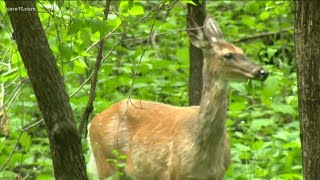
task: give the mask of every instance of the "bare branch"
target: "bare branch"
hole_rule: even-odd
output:
[[[20,139],[22,135],[22,133],[29,130],[34,127],[38,125],[45,120],[42,119],[38,121],[27,127],[22,129],[20,132],[15,145],[13,149],[7,159],[2,165],[0,168],[0,172],[4,169],[9,162],[13,155],[20,141]]]
[[[150,44],[150,38],[148,38],[147,44],[144,49],[143,47],[142,53],[139,60],[133,75],[132,81],[128,95],[127,106],[127,107],[124,114],[123,115],[119,123],[118,122],[117,133],[117,149],[119,149],[119,140],[118,142],[119,132],[120,126],[129,108],[129,103],[133,105],[136,108],[142,108],[141,104],[140,103],[140,107],[136,107],[131,101],[132,92],[134,84],[134,82],[137,76],[140,66],[143,57]],[[157,11],[150,29],[149,36],[149,37],[152,36],[155,23],[158,16],[162,7],[163,7],[166,2],[166,0],[155,7],[158,8],[158,11]]]
[[[282,30],[275,32],[268,32],[254,35],[245,37],[232,41],[232,43],[243,42],[244,42],[256,39],[263,38],[263,37],[275,35],[280,34],[287,31],[293,30],[293,27],[289,28],[283,29]]]
[[[93,102],[95,98],[95,91],[98,78],[98,74],[103,58],[103,51],[104,41],[104,37],[101,37],[101,38],[98,45],[98,51],[96,59],[96,62],[93,74],[93,78],[91,83],[90,94],[89,100],[85,109],[85,111],[82,117],[82,119],[79,126],[79,131],[82,136],[82,134],[85,126],[85,133],[84,138],[86,138],[87,134],[87,124],[89,116],[93,109]],[[104,16],[104,20],[107,20],[110,9],[111,0],[107,0],[104,12],[105,18]]]

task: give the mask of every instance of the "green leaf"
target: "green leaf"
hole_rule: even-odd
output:
[[[154,60],[153,64],[153,68],[155,69],[159,69],[168,68],[168,65],[169,67],[172,63],[172,61],[168,60]]]
[[[268,58],[271,59],[275,54],[278,50],[278,49],[270,47],[267,49]]]
[[[118,156],[119,154],[118,150],[114,149],[113,148],[112,153],[113,155]]]
[[[63,7],[64,3],[65,0],[59,0],[55,2],[57,3],[57,4],[60,9]]]
[[[117,28],[121,25],[122,22],[120,18],[117,17],[113,18],[109,17],[108,21],[107,19],[108,27],[109,25],[112,29],[113,30]]]
[[[178,49],[177,52],[177,56],[178,56],[180,61],[183,62],[187,63],[189,60],[189,48],[180,48],[182,49]]]
[[[236,103],[231,103],[229,106],[229,110],[232,111],[240,111],[246,108],[246,104],[243,102],[234,102]]]
[[[135,89],[142,88],[150,86],[149,84],[145,83],[134,83],[134,87]]]
[[[111,163],[116,163],[119,162],[115,159],[106,159],[106,162]]]
[[[102,35],[104,35],[107,31],[111,29],[108,24],[106,20],[101,20],[97,18],[92,18],[94,19],[86,19],[86,23],[88,27],[90,27],[91,30],[93,34],[97,32],[98,32]]]
[[[265,177],[269,172],[269,171],[264,169],[258,168],[254,170],[256,176],[261,177]]]
[[[74,61],[75,65],[76,66],[84,68],[87,68],[87,65],[83,62],[79,60],[76,60]]]
[[[80,19],[74,18],[76,19],[73,19],[71,26],[69,28],[68,32],[69,36],[71,34],[75,34],[81,30],[84,26],[83,21]]]
[[[172,86],[181,87],[182,86],[186,86],[187,85],[186,82],[182,81],[176,81],[178,82],[174,82],[174,83],[170,85]]]
[[[270,14],[268,11],[264,11],[264,12],[259,15],[261,16],[259,16],[261,20],[265,20],[269,18]]]
[[[119,5],[121,12],[120,10],[121,15],[124,15],[125,12],[128,12],[129,8],[129,2],[127,1],[121,1]]]
[[[152,68],[152,64],[150,63],[143,63],[142,65],[141,63],[139,70],[141,73],[146,74],[150,73],[150,71]]]
[[[134,16],[144,14],[145,13],[143,7],[139,5],[134,4],[134,5],[128,12],[129,14]]]
[[[283,144],[283,146],[281,147],[289,149],[296,148],[300,149],[301,147],[301,143],[299,142],[291,142]]]
[[[194,2],[192,1],[194,0],[183,0],[180,2],[184,3],[191,4],[195,6],[196,6],[198,5]]]
[[[272,119],[258,119],[254,120],[251,122],[250,129],[254,131],[258,131],[259,130],[263,127],[264,127],[274,124],[274,120]]]
[[[263,147],[264,143],[264,141],[258,141],[254,142],[251,146],[252,150],[256,150],[254,151],[261,149]]]
[[[81,51],[76,52],[79,53],[77,54],[83,57],[93,56],[91,54],[83,50]]]
[[[120,155],[118,159],[121,160],[126,160],[127,158],[127,156],[125,155]]]
[[[53,176],[45,174],[40,174],[36,176],[36,180],[54,180],[55,178]]]
[[[25,132],[23,133],[22,134],[20,138],[20,144],[25,147],[25,150],[28,151],[29,151],[31,143],[31,136],[29,135]]]
[[[6,171],[6,169],[4,169],[0,174],[0,179],[3,180],[12,180],[16,179],[17,175],[17,174],[10,170]]]
[[[274,9],[275,7],[275,3],[272,1],[270,1],[266,3],[265,11],[266,10]]]
[[[7,80],[12,80],[19,75],[18,72],[18,67],[16,67],[12,69],[11,70],[6,72],[2,74],[1,75],[1,81],[4,82],[9,81]]]
[[[123,177],[125,174],[124,173],[119,171],[118,173],[118,177]],[[118,179],[118,178],[117,177],[117,179]]]
[[[134,5],[134,0],[128,0],[128,9],[131,9]]]
[[[239,143],[237,143],[233,145],[237,148],[235,149],[237,149],[241,151],[249,151],[250,149],[251,148],[247,146]]]
[[[254,17],[250,16],[243,16],[242,19],[241,19],[244,24],[248,26],[253,28],[255,25],[255,21]]]
[[[265,82],[264,81],[264,85],[263,92],[262,93],[264,97],[271,97],[275,95],[280,89],[280,84],[282,77],[283,76],[280,76],[272,74],[272,76],[271,74]]]
[[[75,60],[74,63],[73,71],[78,74],[82,74],[85,73],[87,67],[85,63],[81,61],[77,60]]]
[[[64,44],[61,44],[61,53],[64,59],[68,61],[69,60],[70,60],[72,56],[74,51],[68,46]]]
[[[281,132],[277,132],[274,136],[276,138],[287,141],[296,141],[296,143],[299,143],[299,132],[297,131],[292,132],[284,131],[279,131]]]
[[[233,88],[231,89],[237,91],[238,92],[242,95],[246,95],[248,94],[248,90],[247,92],[245,85],[243,83],[231,82],[230,83],[230,87]]]
[[[250,114],[252,118],[257,118],[262,117],[266,115],[270,115],[274,113],[272,112],[274,111],[268,110],[255,109],[255,111],[251,111]]]
[[[126,167],[126,164],[124,163],[119,163],[118,162],[117,167],[122,169]]]
[[[272,109],[273,107],[274,112],[277,112],[285,114],[289,114],[293,115],[297,113],[296,111],[292,106],[284,104],[273,104]]]

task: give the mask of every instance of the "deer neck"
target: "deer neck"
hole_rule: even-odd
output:
[[[220,143],[224,142],[225,125],[227,113],[227,109],[228,81],[221,79],[217,74],[213,73],[207,73],[204,67],[203,74],[203,84],[202,99],[200,105],[200,109],[196,123],[194,126],[195,130],[196,143],[200,146],[201,151],[211,152],[215,152],[215,148],[219,148]]]

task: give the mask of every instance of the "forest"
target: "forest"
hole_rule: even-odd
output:
[[[190,41],[186,30],[187,6],[196,5],[195,1],[190,0],[146,1],[131,0],[125,1],[111,1],[107,10],[105,1],[35,1],[36,9],[26,8],[18,11],[22,14],[32,11],[38,14],[57,67],[63,80],[75,125],[80,131],[83,156],[87,164],[90,156],[86,127],[92,118],[116,102],[130,98],[147,100],[179,106],[188,106],[192,104],[189,97],[193,87],[189,83],[190,72],[193,67],[190,64]],[[264,81],[230,82],[228,97],[228,110],[226,126],[230,138],[231,150],[231,164],[223,179],[234,180],[282,179],[287,180],[303,179],[302,154],[299,117],[296,55],[294,39],[294,2],[288,1],[204,1],[207,15],[215,18],[223,32],[225,41],[229,42],[244,50],[244,54],[269,72],[269,77]],[[0,2],[0,83],[1,87],[0,102],[0,179],[26,179],[45,180],[56,179],[52,157],[50,130],[45,122],[40,104],[47,105],[46,103],[38,103],[32,79],[28,76],[29,71],[46,72],[46,69],[27,69],[16,41],[16,34],[12,27],[9,15],[15,9],[8,9],[8,0]],[[126,165],[122,160],[127,158],[115,149],[113,153],[120,158],[111,160],[119,170],[118,176],[122,175],[122,170]],[[39,85],[41,89],[46,90],[49,97],[55,91]],[[88,179],[93,179],[91,172],[87,172]],[[31,36],[39,36],[36,29]],[[26,41],[28,46],[28,38],[23,36],[22,41]],[[43,55],[39,52],[32,56]],[[117,179],[115,176],[107,179]],[[30,42],[31,49],[34,43]],[[108,9],[108,15],[104,14]]]

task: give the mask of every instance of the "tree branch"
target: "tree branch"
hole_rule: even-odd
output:
[[[20,141],[21,137],[23,133],[23,132],[27,131],[43,122],[44,120],[42,119],[22,129],[19,134],[17,140],[13,149],[6,160],[5,161],[0,168],[0,172],[4,169],[9,162],[12,157],[14,153],[16,148],[17,148]]]
[[[80,123],[79,128],[80,135],[82,135],[84,129],[85,129],[85,133],[84,138],[86,138],[87,134],[87,124],[89,116],[93,110],[93,102],[95,98],[95,92],[96,86],[98,79],[98,74],[103,58],[103,53],[104,39],[102,34],[101,37],[101,38],[98,44],[98,51],[96,59],[96,62],[94,70],[93,77],[91,84],[90,93],[89,99]],[[104,20],[107,20],[110,9],[111,0],[106,0],[106,4],[104,12]]]
[[[262,38],[268,36],[276,35],[290,30],[293,30],[293,27],[289,28],[288,28],[275,32],[268,32],[254,35],[245,37],[232,41],[232,43],[244,42],[256,39]]]

